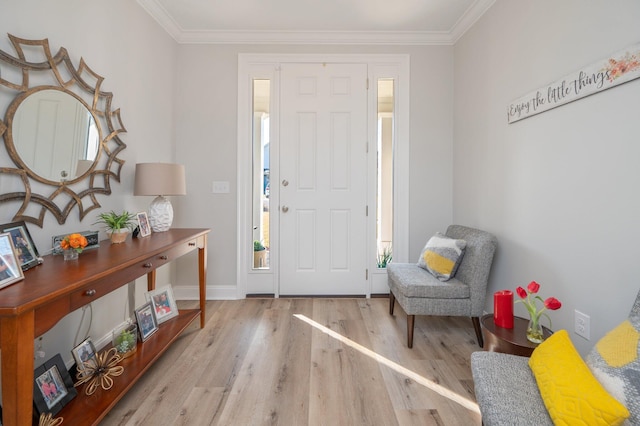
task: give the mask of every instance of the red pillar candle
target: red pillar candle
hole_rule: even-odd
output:
[[[505,328],[513,328],[514,321],[513,308],[513,292],[508,290],[503,290],[494,293],[494,321],[497,326]]]

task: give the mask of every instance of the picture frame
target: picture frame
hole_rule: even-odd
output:
[[[24,279],[24,274],[15,254],[15,249],[13,245],[12,235],[8,233],[2,233],[0,236],[0,289],[23,279]]]
[[[73,348],[71,352],[74,359],[76,363],[76,367],[78,371],[84,370],[84,363],[87,362],[95,357],[97,352],[91,338],[87,338],[82,342],[74,348]]]
[[[155,315],[155,311],[153,306],[151,302],[148,302],[143,305],[135,310],[135,314],[141,338],[143,342],[145,341],[158,330],[158,323]]]
[[[38,258],[39,254],[35,244],[24,221],[19,221],[0,225],[0,233],[10,233],[14,246],[14,250],[20,266],[23,271],[27,270],[39,264]]]
[[[60,354],[57,354],[39,367],[34,370],[34,389],[33,393],[34,405],[39,415],[43,413],[50,413],[54,416],[77,395],[72,379],[67,370]]]
[[[91,231],[87,230],[76,233],[83,235],[87,240],[87,246],[83,248],[83,251],[90,250],[90,249],[99,248],[100,244],[98,231]],[[61,247],[61,242],[69,233],[65,234],[57,235],[52,237],[52,254],[55,255],[62,254],[64,250]]]
[[[154,313],[158,323],[158,325],[178,315],[179,314],[171,286],[167,286],[150,291],[145,294],[146,300],[150,302],[153,308]]]
[[[148,217],[146,212],[138,212],[136,215],[139,227],[139,236],[142,237],[146,237],[150,235],[151,235],[151,228],[150,226]]]

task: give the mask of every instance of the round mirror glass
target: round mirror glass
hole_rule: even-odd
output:
[[[55,182],[75,180],[85,175],[91,168],[98,155],[101,141],[99,129],[93,116],[83,103],[73,96],[61,90],[47,89],[35,92],[25,98],[17,108],[11,124],[12,139],[16,152],[26,167],[41,178]]]

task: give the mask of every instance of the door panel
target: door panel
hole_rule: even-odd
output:
[[[366,293],[366,191],[367,91],[366,86],[367,68],[366,64],[283,64],[281,69],[280,210],[280,295],[362,295]]]

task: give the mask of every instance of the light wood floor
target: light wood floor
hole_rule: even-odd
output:
[[[397,304],[394,316],[388,314],[388,299],[317,299],[254,299],[207,302],[207,326],[201,330],[193,324],[104,419],[103,425],[455,425],[479,425],[481,421],[475,400],[469,362],[471,352],[479,350],[470,318],[417,317],[413,349],[406,348],[406,316]],[[302,315],[327,329],[319,329],[294,314]],[[350,340],[345,343],[337,339],[343,336]],[[189,307],[187,301],[178,306]]]

